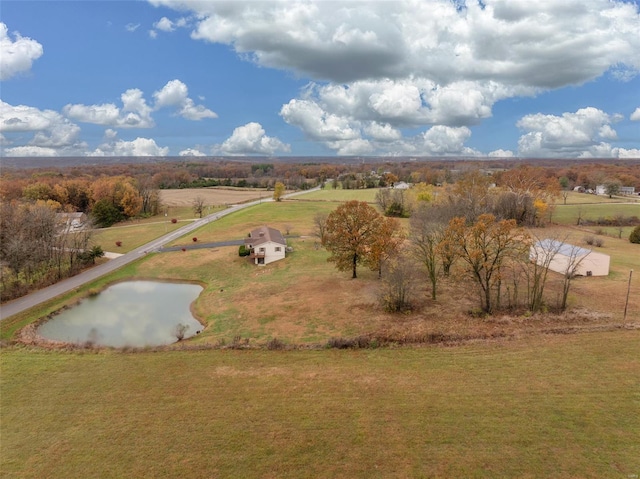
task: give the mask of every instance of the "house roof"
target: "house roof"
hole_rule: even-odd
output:
[[[254,246],[269,242],[279,243],[286,246],[286,241],[280,231],[266,226],[262,226],[251,231],[249,237],[245,239],[245,244],[250,244]]]
[[[538,241],[535,246],[541,248],[545,251],[550,252],[555,251],[559,254],[566,256],[576,257],[585,256],[588,254],[592,253],[592,251],[588,249],[583,248],[556,240],[548,239],[543,239],[545,240]]]

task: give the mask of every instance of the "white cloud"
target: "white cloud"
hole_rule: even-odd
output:
[[[575,113],[565,113],[561,116],[538,114],[527,115],[517,122],[517,126],[526,132],[519,140],[518,146],[519,156],[532,157],[602,157],[616,156],[610,144],[602,140],[608,140],[617,139],[617,134],[610,124],[620,120],[619,115],[610,115],[598,109],[590,107],[577,110]]]
[[[360,137],[359,131],[351,126],[349,120],[345,117],[330,113],[326,111],[314,101],[293,99],[287,104],[283,105],[280,112],[281,117],[288,123],[298,127],[311,139],[325,141],[333,141],[352,140]]]
[[[390,141],[399,140],[402,136],[400,131],[392,127],[388,124],[381,124],[376,122],[372,122],[364,127],[364,132],[375,140],[380,141]]]
[[[509,150],[497,149],[499,150],[490,151],[492,152],[488,153],[488,157],[495,157],[499,158],[500,157],[509,158],[514,156],[514,155],[513,151]]]
[[[259,123],[252,122],[242,126],[235,128],[233,134],[218,147],[216,149],[225,154],[237,155],[254,154],[272,155],[279,151],[286,152],[290,151],[290,146],[273,137],[266,136],[265,131]]]
[[[640,15],[636,5],[620,0],[550,0],[534,3],[510,0],[473,1],[435,0],[400,0],[392,2],[202,2],[179,0],[149,0],[153,4],[189,12],[193,39],[229,45],[241,56],[263,66],[288,70],[315,80],[298,97],[283,105],[279,115],[288,123],[299,128],[309,138],[337,151],[345,149],[342,145],[358,140],[353,149],[384,151],[393,143],[403,149],[415,144],[413,139],[403,140],[398,136],[401,128],[444,126],[454,128],[475,125],[492,116],[492,107],[500,100],[537,94],[546,90],[582,84],[609,72],[614,77],[627,78],[640,72]],[[605,123],[595,137],[605,140],[615,140],[615,130]]]
[[[110,140],[114,139],[117,135],[117,131],[116,131],[112,129],[107,129],[106,131],[105,129],[104,137],[106,140]]]
[[[155,106],[156,109],[164,107],[173,107],[177,108],[178,112],[183,118],[196,121],[207,118],[217,118],[217,114],[201,105],[195,105],[194,101],[188,97],[188,87],[181,81],[176,79],[169,81],[161,90],[154,92]]]
[[[162,17],[159,21],[154,23],[153,26],[155,29],[160,30],[166,32],[171,32],[175,30],[175,28],[174,24],[171,20],[166,17]]]
[[[156,39],[158,34],[157,33],[155,30],[149,30],[149,32],[148,33],[150,38],[155,39]]]
[[[129,32],[135,32],[140,26],[140,24],[128,23],[125,27],[125,29]]]
[[[84,144],[78,141],[80,130],[79,126],[71,122],[58,113],[52,110],[40,110],[36,108],[23,105],[13,106],[0,100],[0,131],[13,135],[28,133],[34,133],[26,146],[7,149],[2,153],[7,156],[15,155],[24,156],[25,152],[31,151],[42,152],[38,156],[50,156],[51,150],[58,152],[62,151],[75,152],[78,148],[82,148]],[[5,141],[10,142],[10,137],[5,137]]]
[[[630,116],[630,120],[633,121],[640,121],[640,107],[639,107],[635,109],[635,110]]]
[[[640,149],[630,149],[618,148],[614,148],[613,151],[615,157],[622,158],[640,158]]]
[[[4,150],[4,156],[11,157],[53,157],[58,156],[58,151],[53,148],[49,148],[34,146],[19,146]]]
[[[10,38],[6,24],[0,22],[0,80],[7,80],[20,73],[26,72],[30,70],[33,62],[42,56],[43,52],[43,48],[41,44],[31,38],[23,37],[16,33],[14,34],[15,42]]]
[[[504,85],[516,85],[538,88],[553,88],[590,81],[611,69],[637,72],[640,67],[640,17],[635,4],[620,1],[598,0],[551,0],[533,3],[509,0],[467,1],[461,9],[461,2],[446,0],[375,2],[187,2],[183,0],[150,0],[155,5],[164,5],[179,11],[189,10],[194,13],[195,25],[192,38],[229,45],[240,54],[247,54],[259,65],[292,70],[317,79],[325,79],[342,83],[368,79],[427,78],[442,86],[457,81],[495,81]]]
[[[196,149],[190,148],[189,148],[179,152],[179,156],[194,157],[198,157],[207,156],[206,154]]]
[[[153,139],[137,137],[135,140],[129,141],[120,140],[100,145],[96,150],[89,152],[87,156],[167,156],[169,152],[169,147],[159,147]]]
[[[360,138],[349,140],[344,140],[332,142],[328,142],[326,145],[335,150],[337,155],[344,156],[351,156],[366,155],[372,153],[375,148],[368,140]]]
[[[63,113],[68,117],[77,121],[121,128],[150,128],[155,125],[151,115],[152,110],[146,103],[141,90],[137,89],[130,89],[121,94],[122,108],[118,107],[112,103],[97,105],[69,104],[63,108]]]

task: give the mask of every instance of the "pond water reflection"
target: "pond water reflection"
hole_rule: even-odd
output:
[[[112,285],[97,295],[86,299],[76,306],[62,312],[40,326],[37,332],[44,338],[73,343],[84,343],[89,341],[98,345],[117,347],[131,346],[135,347],[154,346],[169,344],[177,341],[176,330],[185,327],[184,339],[196,334],[204,328],[191,314],[190,305],[198,296],[203,289],[200,285],[146,281],[128,281]]]

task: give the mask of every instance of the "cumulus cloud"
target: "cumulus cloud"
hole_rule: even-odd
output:
[[[283,105],[279,115],[288,123],[302,130],[307,137],[337,151],[345,151],[345,145],[350,144],[349,151],[385,151],[392,145],[415,145],[415,139],[402,140],[400,129],[441,126],[457,128],[475,125],[490,117],[496,102],[515,97],[535,95],[546,90],[582,84],[609,72],[613,78],[628,78],[640,72],[640,14],[637,5],[619,0],[553,0],[531,3],[503,0],[461,2],[449,0],[400,0],[392,2],[193,2],[181,0],[149,0],[152,4],[189,12],[192,39],[228,45],[244,58],[263,66],[287,70],[314,80],[298,97]],[[615,139],[615,130],[603,123],[597,137],[609,141]]]
[[[148,106],[141,90],[137,89],[130,89],[121,94],[122,107],[120,108],[112,103],[96,105],[70,104],[66,105],[63,109],[63,113],[68,117],[77,121],[107,126],[122,128],[152,128],[155,124],[151,116],[152,109]]]
[[[539,113],[525,116],[517,122],[517,126],[526,133],[520,137],[518,144],[519,156],[532,157],[555,157],[559,156],[576,157],[605,157],[618,156],[619,151],[604,140],[613,140],[617,138],[617,134],[611,125],[621,119],[619,115],[610,115],[599,109],[588,106],[573,113],[567,112],[560,116],[543,114]]]
[[[488,157],[498,157],[510,158],[514,156],[514,155],[513,151],[509,150],[497,149],[499,150],[490,151],[492,152],[488,153]]]
[[[175,28],[174,24],[171,20],[166,17],[162,17],[161,19],[153,24],[154,28],[165,32],[171,32],[175,30]]]
[[[282,142],[277,138],[267,136],[260,123],[252,122],[242,126],[235,128],[233,134],[218,147],[216,149],[225,154],[238,155],[253,154],[272,155],[279,151],[286,152],[290,152],[290,146]]]
[[[23,37],[18,33],[14,34],[15,41],[9,36],[6,24],[0,22],[0,80],[7,80],[20,73],[26,72],[30,70],[33,62],[42,56],[43,52],[43,48],[41,44],[31,38]]]
[[[52,157],[59,156],[57,150],[53,148],[49,148],[29,145],[30,146],[20,146],[9,148],[4,151],[4,156],[13,157]]]
[[[192,99],[188,97],[188,87],[181,81],[176,79],[169,81],[161,90],[154,92],[155,106],[156,109],[164,107],[176,107],[178,112],[183,118],[196,121],[207,118],[217,118],[217,114],[201,105],[196,105]]]
[[[640,107],[639,107],[635,109],[635,110],[630,116],[630,120],[633,121],[640,121]]]
[[[196,149],[190,148],[189,148],[179,152],[179,156],[194,157],[198,157],[207,156],[206,154]]]
[[[135,32],[140,26],[140,24],[128,23],[125,27],[125,29],[129,32]]]
[[[580,84],[597,77],[612,68],[637,72],[640,67],[640,17],[636,5],[627,2],[603,0],[559,0],[531,3],[502,0],[463,3],[446,0],[342,3],[328,2],[186,2],[182,0],[151,0],[152,4],[165,6],[181,11],[190,10],[196,19],[192,35],[194,39],[230,45],[238,54],[247,54],[259,65],[296,71],[309,77],[343,83],[366,79],[429,78],[442,86],[460,80],[477,81],[493,80],[506,85],[519,85],[538,88],[556,88],[571,84]]]
[[[0,131],[9,135],[15,135],[29,133],[34,133],[26,145],[5,149],[4,154],[8,156],[25,156],[29,151],[40,152],[37,156],[56,156],[49,153],[53,151],[57,152],[66,151],[72,153],[83,147],[84,143],[78,141],[80,130],[79,126],[71,122],[58,113],[52,110],[41,110],[33,107],[22,105],[14,106],[0,100]],[[4,137],[6,142],[10,142],[9,137]]]
[[[131,141],[119,140],[103,144],[93,151],[88,153],[87,156],[167,156],[169,152],[169,147],[159,147],[153,139],[139,137]]]
[[[283,105],[280,112],[281,117],[288,123],[298,127],[309,137],[314,140],[331,141],[352,140],[360,137],[359,131],[351,126],[349,120],[345,117],[327,112],[317,103],[311,100],[293,99],[287,104]]]

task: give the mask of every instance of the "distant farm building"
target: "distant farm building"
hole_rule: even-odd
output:
[[[265,265],[285,258],[286,245],[286,241],[280,231],[266,226],[263,226],[251,231],[245,241],[245,246],[250,252],[250,258],[258,265]]]
[[[573,275],[588,276],[606,276],[609,274],[610,258],[608,255],[555,240],[546,239],[537,242],[531,247],[530,254],[530,258],[538,264],[543,266],[552,254],[553,256],[548,264],[548,268],[553,271],[564,275],[568,272],[572,272]]]
[[[621,195],[635,195],[635,187],[631,186],[620,186],[616,194]],[[605,185],[597,185],[595,191],[597,195],[607,195],[607,189]]]

